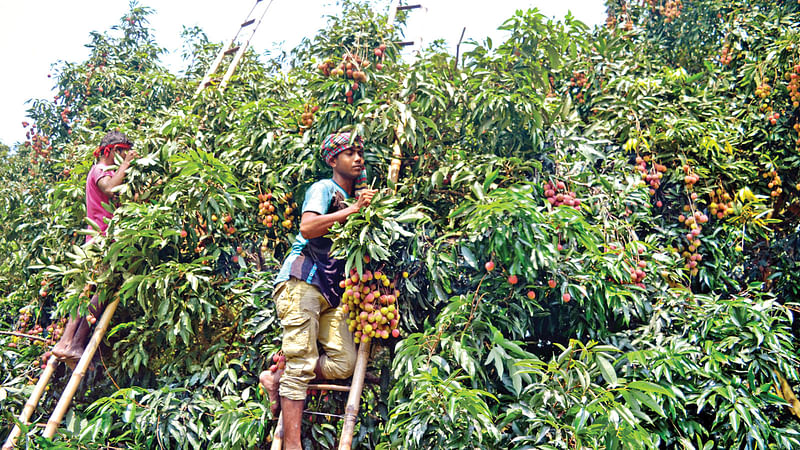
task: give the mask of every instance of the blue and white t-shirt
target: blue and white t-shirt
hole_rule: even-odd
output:
[[[293,277],[318,287],[330,305],[334,307],[338,306],[341,296],[341,289],[338,285],[344,276],[345,261],[330,257],[331,240],[323,236],[306,240],[299,232],[274,282],[276,284],[286,281]],[[343,200],[349,198],[349,194],[332,179],[325,179],[312,184],[306,192],[301,214],[308,212],[313,212],[321,215],[335,212],[346,207]]]

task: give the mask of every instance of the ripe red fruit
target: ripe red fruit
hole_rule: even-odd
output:
[[[570,294],[566,293],[562,295],[562,298],[565,303],[568,303],[571,299],[571,298]]]
[[[398,338],[400,335],[400,334],[399,330],[395,328],[396,329],[393,329],[391,333],[394,338]]]
[[[238,263],[238,255],[234,255],[232,259],[232,260],[234,263]]]
[[[185,230],[181,230],[180,234],[181,238],[186,238],[188,234],[189,233]]]
[[[536,295],[534,291],[533,292],[532,290],[527,292],[527,297],[532,300],[535,299]]]
[[[513,285],[517,284],[518,280],[517,276],[516,275],[512,275],[508,277],[508,283],[512,285]]]
[[[492,261],[490,261],[485,264],[485,269],[488,271],[492,271],[495,267],[495,263]]]
[[[556,281],[552,279],[548,281],[548,284],[550,288],[555,288],[556,286]]]

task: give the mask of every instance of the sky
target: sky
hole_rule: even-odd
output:
[[[108,31],[129,9],[129,0],[58,0],[14,1],[4,0],[0,5],[0,102],[0,143],[11,146],[24,140],[24,129],[20,123],[26,119],[27,101],[34,98],[52,98],[55,79],[47,77],[52,65],[60,61],[84,61],[89,54],[90,31]],[[496,29],[518,9],[537,8],[548,17],[563,18],[568,12],[591,27],[602,23],[605,18],[604,0],[497,0],[489,1],[467,0],[407,0],[403,4],[423,4],[425,10],[416,10],[409,16],[407,37],[429,43],[436,39],[445,39],[453,53],[463,28],[466,27],[465,39],[483,40],[488,36],[498,43],[504,35]],[[183,26],[200,26],[212,42],[230,41],[254,4],[255,0],[229,0],[225,2],[206,0],[139,0],[139,5],[153,8],[155,12],[149,20],[158,44],[167,50],[161,61],[173,72],[178,73],[185,67],[180,55],[183,41],[180,36]],[[272,0],[271,5],[250,45],[259,53],[290,51],[305,37],[312,37],[325,23],[325,16],[337,12],[338,8],[333,0]],[[387,10],[391,0],[382,0]]]

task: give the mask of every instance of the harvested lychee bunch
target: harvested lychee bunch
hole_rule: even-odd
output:
[[[344,303],[343,309],[347,317],[347,323],[350,331],[354,333],[354,343],[367,342],[374,338],[380,338],[399,337],[400,333],[398,325],[400,319],[397,301],[400,293],[387,275],[379,271],[373,272],[366,270],[360,277],[356,269],[352,269],[349,276],[339,283],[345,291],[341,299]]]
[[[558,181],[554,183],[546,182],[543,186],[544,194],[550,204],[556,207],[563,205],[574,207],[576,209],[580,209],[581,200],[577,198],[575,192],[567,190],[566,184],[562,181]]]
[[[274,373],[279,370],[283,370],[285,368],[285,364],[286,358],[283,352],[278,352],[272,356],[273,364],[269,368],[270,372]]]

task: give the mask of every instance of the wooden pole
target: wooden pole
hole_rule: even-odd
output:
[[[31,340],[36,340],[44,342],[48,342],[48,339],[23,333],[16,332],[0,331],[0,334],[12,336],[19,337]]]
[[[53,374],[58,362],[57,358],[53,355],[51,355],[30,397],[24,406],[18,420],[22,424],[28,425],[30,417],[38,404]],[[21,433],[21,429],[19,425],[15,425],[1,449],[8,450],[15,448],[16,441]]]
[[[393,147],[393,156],[390,165],[388,173],[388,177],[392,184],[397,184],[400,174],[402,153],[400,149],[399,141],[395,140]]]
[[[110,323],[111,318],[116,310],[119,303],[119,297],[107,306],[100,319],[95,330],[68,383],[57,404],[55,409],[47,423],[43,436],[48,439],[52,439],[69,407],[73,397]]]
[[[352,440],[357,417],[359,409],[369,355],[370,349],[370,341],[360,343],[355,367],[352,379],[353,379],[345,410],[345,416],[342,434],[338,449],[341,450],[350,450],[352,445]]]
[[[278,420],[273,437],[273,440],[271,446],[271,450],[282,450],[283,432],[283,414],[281,410]]]

